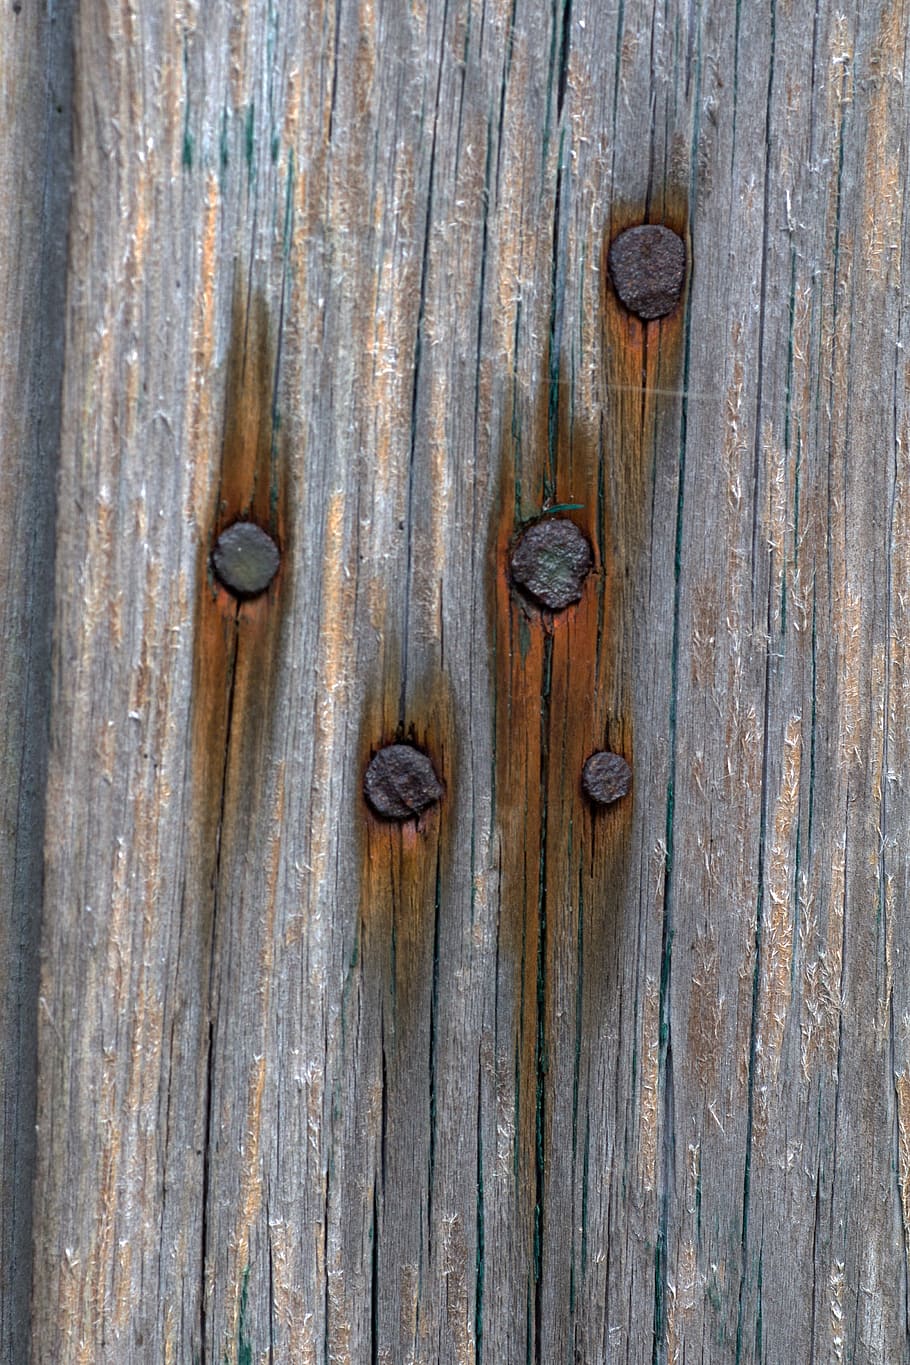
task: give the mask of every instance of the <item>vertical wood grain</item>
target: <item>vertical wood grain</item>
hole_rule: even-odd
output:
[[[0,1359],[24,1361],[28,1353],[28,1306],[31,1277],[31,1198],[35,1156],[35,1100],[38,958],[53,585],[55,484],[59,437],[62,352],[62,308],[68,209],[71,108],[70,5],[55,2],[42,7],[8,3],[0,13],[0,152],[4,189],[0,201],[0,568],[3,587],[0,609],[0,1021]]]
[[[902,1360],[908,1349],[910,1094],[906,840],[906,295],[907,15],[897,0],[848,7],[531,0],[198,6],[123,7],[101,0],[75,11],[74,188],[67,283],[40,1003],[32,1361],[399,1362]],[[618,230],[663,221],[685,238],[690,263],[679,309],[658,323],[631,319],[611,288],[605,254]],[[569,516],[590,538],[595,563],[580,603],[553,617],[518,597],[507,573],[510,544],[525,524]],[[440,806],[403,828],[374,819],[362,800],[363,769],[378,746],[410,740],[430,754],[445,787]],[[282,568],[265,596],[239,605],[213,580],[209,556],[218,530],[250,516],[276,537]],[[584,758],[602,746],[624,753],[634,772],[630,797],[595,812],[579,786]]]

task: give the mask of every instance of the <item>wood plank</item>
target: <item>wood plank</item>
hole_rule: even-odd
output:
[[[908,740],[904,194],[908,17],[894,0],[806,11],[778,0],[767,6],[459,0],[398,9],[366,3],[125,10],[101,0],[76,15],[75,188],[70,243],[41,999],[33,1360],[454,1362],[901,1359],[907,1354],[910,1151],[904,761]],[[685,239],[691,263],[680,308],[643,325],[619,304],[605,262],[614,235],[641,221],[666,222]],[[542,614],[513,590],[507,556],[522,525],[567,516],[589,536],[595,565],[577,606]],[[446,788],[440,806],[402,827],[376,819],[363,803],[362,774],[373,752],[396,739],[427,750]],[[212,578],[209,553],[221,528],[251,516],[280,544],[282,568],[266,596],[238,605]],[[633,767],[632,795],[601,812],[582,796],[581,764],[600,747],[622,752]]]
[[[31,1190],[34,1171],[38,951],[41,892],[54,549],[55,473],[59,440],[63,297],[68,193],[70,118],[70,12],[68,4],[22,5],[16,1],[0,11],[0,159],[5,188],[0,200],[0,443],[3,471],[0,487],[0,846],[0,1220],[0,1262],[4,1287],[0,1296],[0,1359],[21,1362],[28,1356],[28,1306],[31,1278]]]

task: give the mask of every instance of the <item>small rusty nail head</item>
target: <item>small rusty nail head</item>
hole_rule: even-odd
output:
[[[444,792],[430,758],[411,745],[396,743],[381,748],[370,761],[364,776],[364,794],[374,813],[384,819],[402,822],[418,817],[422,812],[438,802]]]
[[[236,522],[219,536],[212,555],[214,572],[224,587],[239,598],[246,599],[258,596],[266,590],[277,572],[280,560],[279,551],[270,536],[253,522]]]
[[[686,247],[678,234],[663,225],[649,224],[631,228],[619,234],[611,244],[608,255],[609,272],[618,297],[626,308],[645,321],[658,319],[670,313],[678,302],[684,282],[686,267]]]
[[[631,788],[632,772],[627,762],[621,755],[605,750],[593,753],[586,762],[583,769],[582,778],[583,789],[591,801],[598,805],[608,805],[627,795]]]
[[[558,611],[581,599],[584,582],[594,564],[591,547],[584,533],[570,519],[548,517],[529,527],[521,536],[511,556],[511,574],[514,583],[539,604],[553,611]]]

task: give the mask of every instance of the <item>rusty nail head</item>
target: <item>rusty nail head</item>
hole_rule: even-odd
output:
[[[671,312],[678,302],[682,290],[686,268],[686,248],[678,234],[663,225],[649,224],[631,228],[618,235],[611,244],[608,256],[609,272],[618,297],[627,309],[646,321],[660,318]]]
[[[259,595],[267,589],[279,567],[280,558],[277,546],[268,534],[252,522],[236,522],[219,535],[212,557],[215,574],[224,587],[239,598],[248,599]]]
[[[590,544],[581,530],[570,519],[546,517],[528,528],[521,536],[511,556],[511,571],[513,582],[539,604],[553,611],[558,611],[581,599],[584,581],[592,568],[593,560]]]
[[[380,749],[369,763],[364,776],[364,794],[372,810],[382,818],[401,822],[418,817],[422,812],[438,802],[444,792],[430,758],[411,745],[395,743]]]
[[[598,805],[609,805],[627,795],[631,787],[632,775],[629,765],[621,755],[608,751],[597,751],[590,756],[583,767],[582,784],[585,792],[591,801]]]

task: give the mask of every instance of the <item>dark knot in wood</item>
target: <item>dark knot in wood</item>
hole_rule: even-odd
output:
[[[660,318],[671,312],[678,302],[682,290],[686,268],[686,248],[681,238],[672,230],[662,225],[641,225],[622,232],[611,244],[608,256],[609,272],[618,297],[627,309],[646,321]]]
[[[589,542],[581,530],[569,519],[548,517],[537,522],[522,534],[511,557],[511,574],[514,583],[538,603],[554,611],[559,611],[581,598],[584,582],[592,567],[593,558]]]
[[[372,759],[366,770],[364,778],[364,792],[371,809],[382,818],[401,822],[414,818],[439,801],[444,791],[430,759],[410,744],[392,744],[381,749]]]
[[[252,522],[237,522],[225,530],[218,539],[212,556],[215,575],[225,588],[239,598],[246,599],[258,596],[266,590],[278,570],[280,559],[278,548],[268,534]]]
[[[584,766],[582,777],[583,789],[591,801],[598,805],[608,805],[627,795],[631,787],[632,775],[629,765],[621,755],[608,751],[597,751],[589,757]]]

